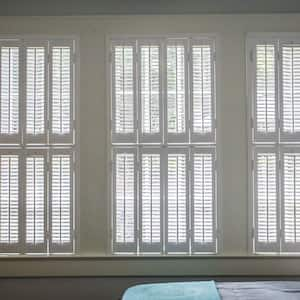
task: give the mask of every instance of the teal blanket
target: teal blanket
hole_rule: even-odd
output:
[[[221,300],[216,287],[214,281],[203,281],[199,282],[181,282],[169,283],[147,284],[139,285],[132,287],[127,290],[123,296],[122,300]]]

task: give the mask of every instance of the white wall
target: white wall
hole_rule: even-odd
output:
[[[107,215],[110,200],[107,185],[109,175],[108,168],[108,109],[106,68],[105,45],[107,34],[125,34],[210,33],[217,33],[220,39],[217,65],[221,73],[218,85],[219,99],[218,108],[220,117],[218,121],[220,139],[221,159],[219,177],[222,181],[222,187],[219,192],[222,197],[221,225],[223,232],[223,237],[221,242],[223,258],[191,258],[125,259],[99,258],[88,259],[78,258],[73,260],[57,258],[36,260],[32,259],[0,258],[0,275],[48,275],[59,274],[70,275],[83,274],[87,275],[128,274],[177,274],[231,273],[236,274],[243,273],[247,274],[247,268],[251,274],[274,273],[297,274],[300,270],[297,266],[300,262],[295,258],[283,258],[277,261],[273,258],[264,259],[256,258],[243,258],[248,255],[247,182],[247,139],[245,61],[245,37],[247,32],[300,32],[300,14],[291,14],[287,15],[236,15],[120,16],[82,17],[0,17],[0,34],[48,34],[55,35],[74,34],[80,37],[80,162],[81,176],[80,191],[80,256],[108,256],[108,220]],[[231,258],[238,255],[237,259]]]

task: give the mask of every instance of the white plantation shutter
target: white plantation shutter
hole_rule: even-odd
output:
[[[254,55],[256,63],[255,68],[255,80],[254,84],[255,88],[254,115],[254,134],[255,140],[261,140],[266,141],[271,140],[275,140],[277,132],[277,101],[278,97],[277,88],[277,69],[276,65],[277,53],[276,43],[261,43],[256,45]]]
[[[162,188],[162,168],[161,149],[153,148],[143,148],[140,155],[140,181],[139,185],[140,189],[139,206],[140,210],[139,214],[140,218],[139,224],[140,242],[140,251],[145,252],[161,252],[162,250],[163,227],[162,214],[163,210],[162,205],[163,201]]]
[[[286,140],[297,141],[300,137],[300,44],[284,44],[281,46],[282,56],[282,108],[281,106],[282,127],[281,129],[282,139]]]
[[[168,149],[167,166],[166,198],[166,236],[167,234],[166,249],[167,252],[189,252],[189,227],[188,206],[189,200],[188,177],[188,152],[184,149]]]
[[[192,216],[192,252],[216,252],[216,237],[215,214],[215,208],[216,204],[215,195],[215,156],[214,149],[204,148],[194,148],[192,155],[192,179],[191,183],[192,189],[191,193],[192,209],[191,208]]]
[[[15,43],[1,42],[0,45],[0,99],[0,142],[16,143],[20,142],[20,128],[19,115],[20,81],[19,77],[20,67],[20,46],[16,41]]]
[[[26,174],[25,195],[25,216],[26,214],[25,223],[25,244],[26,252],[35,252],[42,253],[46,251],[46,234],[47,196],[46,181],[47,183],[46,168],[46,162],[47,160],[45,152],[31,150],[26,152],[25,163]]]
[[[73,142],[73,96],[74,98],[73,87],[74,49],[72,40],[68,41],[51,41],[50,44],[50,142],[69,143]]]
[[[191,130],[192,138],[191,136],[193,142],[213,142],[214,140],[215,127],[214,100],[215,97],[214,92],[214,50],[213,43],[208,41],[198,41],[194,40],[191,44],[191,66],[190,70],[191,84],[191,120],[192,126]]]
[[[140,137],[141,141],[158,142],[162,141],[162,125],[161,118],[162,120],[161,93],[161,45],[157,42],[151,40],[148,44],[146,41],[139,44],[139,72],[140,92],[139,90],[140,104]]]
[[[55,253],[65,252],[69,253],[73,252],[73,170],[73,155],[71,150],[53,150],[50,159],[50,235],[51,233],[50,242],[50,252],[57,252]]]
[[[20,242],[20,223],[19,219],[20,203],[20,179],[19,164],[20,159],[18,154],[14,154],[12,150],[11,153],[7,152],[1,151],[0,156],[0,246],[1,252],[17,252],[21,249],[19,248]]]
[[[186,51],[187,47],[185,41],[177,40],[169,40],[166,47],[167,65],[166,67],[167,71],[166,87],[167,99],[167,106],[166,110],[167,116],[167,136],[168,142],[182,142],[187,141],[188,136],[187,133],[188,110],[187,99],[187,68]]]
[[[278,186],[278,176],[277,172],[278,168],[278,160],[277,155],[273,148],[257,148],[254,157],[254,193],[255,201],[254,205],[255,209],[255,250],[258,252],[270,252],[279,251],[279,220],[278,197],[279,193]]]
[[[137,181],[137,170],[136,166],[137,158],[135,149],[127,148],[114,149],[113,180],[113,197],[114,201],[113,205],[114,209],[114,243],[113,247],[115,252],[136,252],[137,242],[136,229],[137,223],[136,219],[137,205],[136,185]]]
[[[128,41],[118,43],[117,42],[112,45],[112,117],[112,138],[114,142],[134,142],[136,138],[136,93],[135,89],[136,85],[136,52],[135,43]]]
[[[283,154],[283,160],[282,193],[282,197],[283,229],[283,234],[282,251],[285,252],[300,252],[300,154],[299,149],[285,149],[285,151]]]
[[[47,46],[47,42],[39,42],[31,43],[27,42],[25,45],[25,57],[26,79],[25,86],[26,84],[26,108],[25,117],[26,121],[25,136],[26,142],[33,143],[46,141],[46,132],[47,110],[46,112],[47,94]]]

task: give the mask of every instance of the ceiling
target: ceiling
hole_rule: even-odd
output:
[[[0,16],[48,16],[75,15],[90,15],[113,14],[183,14],[220,13],[295,13],[300,12],[300,0],[0,0]]]

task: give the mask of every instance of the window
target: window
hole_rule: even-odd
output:
[[[115,39],[111,41],[111,94],[112,186],[112,248],[114,253],[155,253],[159,254],[178,253],[186,254],[213,253],[217,252],[217,229],[216,206],[217,202],[215,100],[215,40],[210,38],[160,38],[139,39]]]
[[[71,39],[57,39],[53,40],[33,38],[14,39],[0,40],[0,253],[27,254],[36,253],[73,253],[74,236],[75,166],[76,145],[75,132],[75,98],[74,89],[75,67],[75,41]]]
[[[285,35],[275,37],[271,35],[268,37],[249,37],[247,42],[248,46],[248,82],[250,101],[251,132],[249,141],[252,164],[251,190],[253,201],[253,248],[256,253],[264,252],[279,253],[300,252],[300,134],[300,39],[295,39]]]

